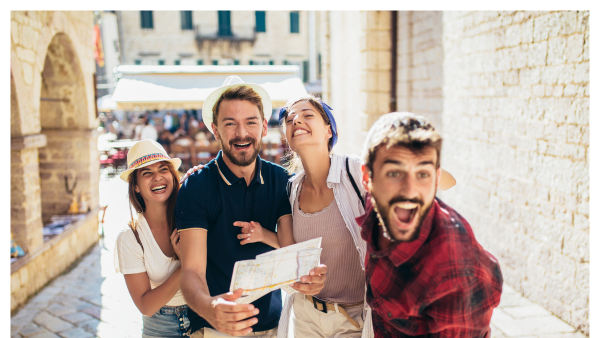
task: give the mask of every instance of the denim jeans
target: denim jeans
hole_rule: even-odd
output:
[[[142,338],[159,337],[178,337],[189,336],[190,324],[187,313],[188,309],[187,305],[184,305],[175,307],[164,306],[151,317],[143,317],[143,330]]]

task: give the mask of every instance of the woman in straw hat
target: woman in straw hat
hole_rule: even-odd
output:
[[[119,234],[116,243],[114,261],[116,271],[123,273],[130,294],[134,302],[143,315],[143,337],[179,337],[188,335],[190,323],[187,316],[188,308],[179,287],[179,279],[181,274],[178,243],[179,235],[176,230],[174,210],[179,187],[179,176],[178,170],[182,161],[177,158],[171,159],[161,145],[152,140],[143,140],[136,143],[128,153],[128,169],[119,176],[129,185],[129,201],[138,214],[138,220],[130,219],[129,228]]]

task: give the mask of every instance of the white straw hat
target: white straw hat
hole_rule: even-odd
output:
[[[129,176],[134,170],[148,166],[161,161],[167,161],[171,162],[176,170],[178,170],[182,162],[179,158],[170,158],[164,148],[158,142],[148,139],[142,140],[133,145],[129,151],[127,157],[128,168],[119,177],[126,182],[129,182]]]
[[[214,134],[211,124],[213,121],[213,107],[224,92],[228,89],[233,87],[244,86],[250,87],[252,89],[261,97],[263,107],[264,117],[268,121],[272,114],[272,105],[270,97],[266,90],[262,87],[256,84],[246,83],[238,76],[228,76],[225,80],[222,86],[211,93],[204,102],[202,109],[202,116],[205,126]]]

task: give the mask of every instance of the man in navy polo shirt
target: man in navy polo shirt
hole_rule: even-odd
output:
[[[281,292],[277,290],[262,297],[251,304],[237,304],[233,301],[241,296],[242,290],[229,291],[235,261],[251,259],[262,253],[278,248],[282,233],[291,237],[292,222],[291,209],[286,192],[286,185],[290,175],[281,167],[258,157],[262,138],[267,134],[267,119],[264,115],[270,115],[272,108],[269,96],[263,88],[254,84],[246,84],[237,77],[228,77],[224,85],[208,96],[203,107],[203,121],[211,127],[216,139],[220,141],[223,149],[216,158],[199,171],[191,175],[183,184],[179,192],[175,211],[177,226],[180,233],[180,247],[182,267],[180,285],[189,307],[192,337],[214,337],[251,335],[260,333],[264,337],[275,337],[282,308]],[[302,283],[295,283],[294,288],[302,293],[312,295],[317,294],[324,286],[326,267],[321,266],[302,278]],[[263,229],[261,242],[240,243],[240,228],[235,226],[234,222],[259,222]]]

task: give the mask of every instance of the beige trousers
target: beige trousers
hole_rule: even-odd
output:
[[[359,330],[353,325],[352,325],[344,315],[338,312],[328,311],[328,313],[324,313],[314,308],[313,302],[307,301],[301,293],[297,292],[293,294],[294,326],[294,338],[308,338],[312,337],[333,338],[339,338],[344,337],[357,338],[361,337],[364,324],[362,314],[364,305],[357,306],[346,309],[348,315],[358,322],[360,326]]]
[[[195,338],[219,338],[234,337],[209,328],[203,328],[193,333],[190,337]],[[242,337],[255,337],[272,338],[276,338],[278,331],[278,327],[267,331],[255,332],[250,332]]]

